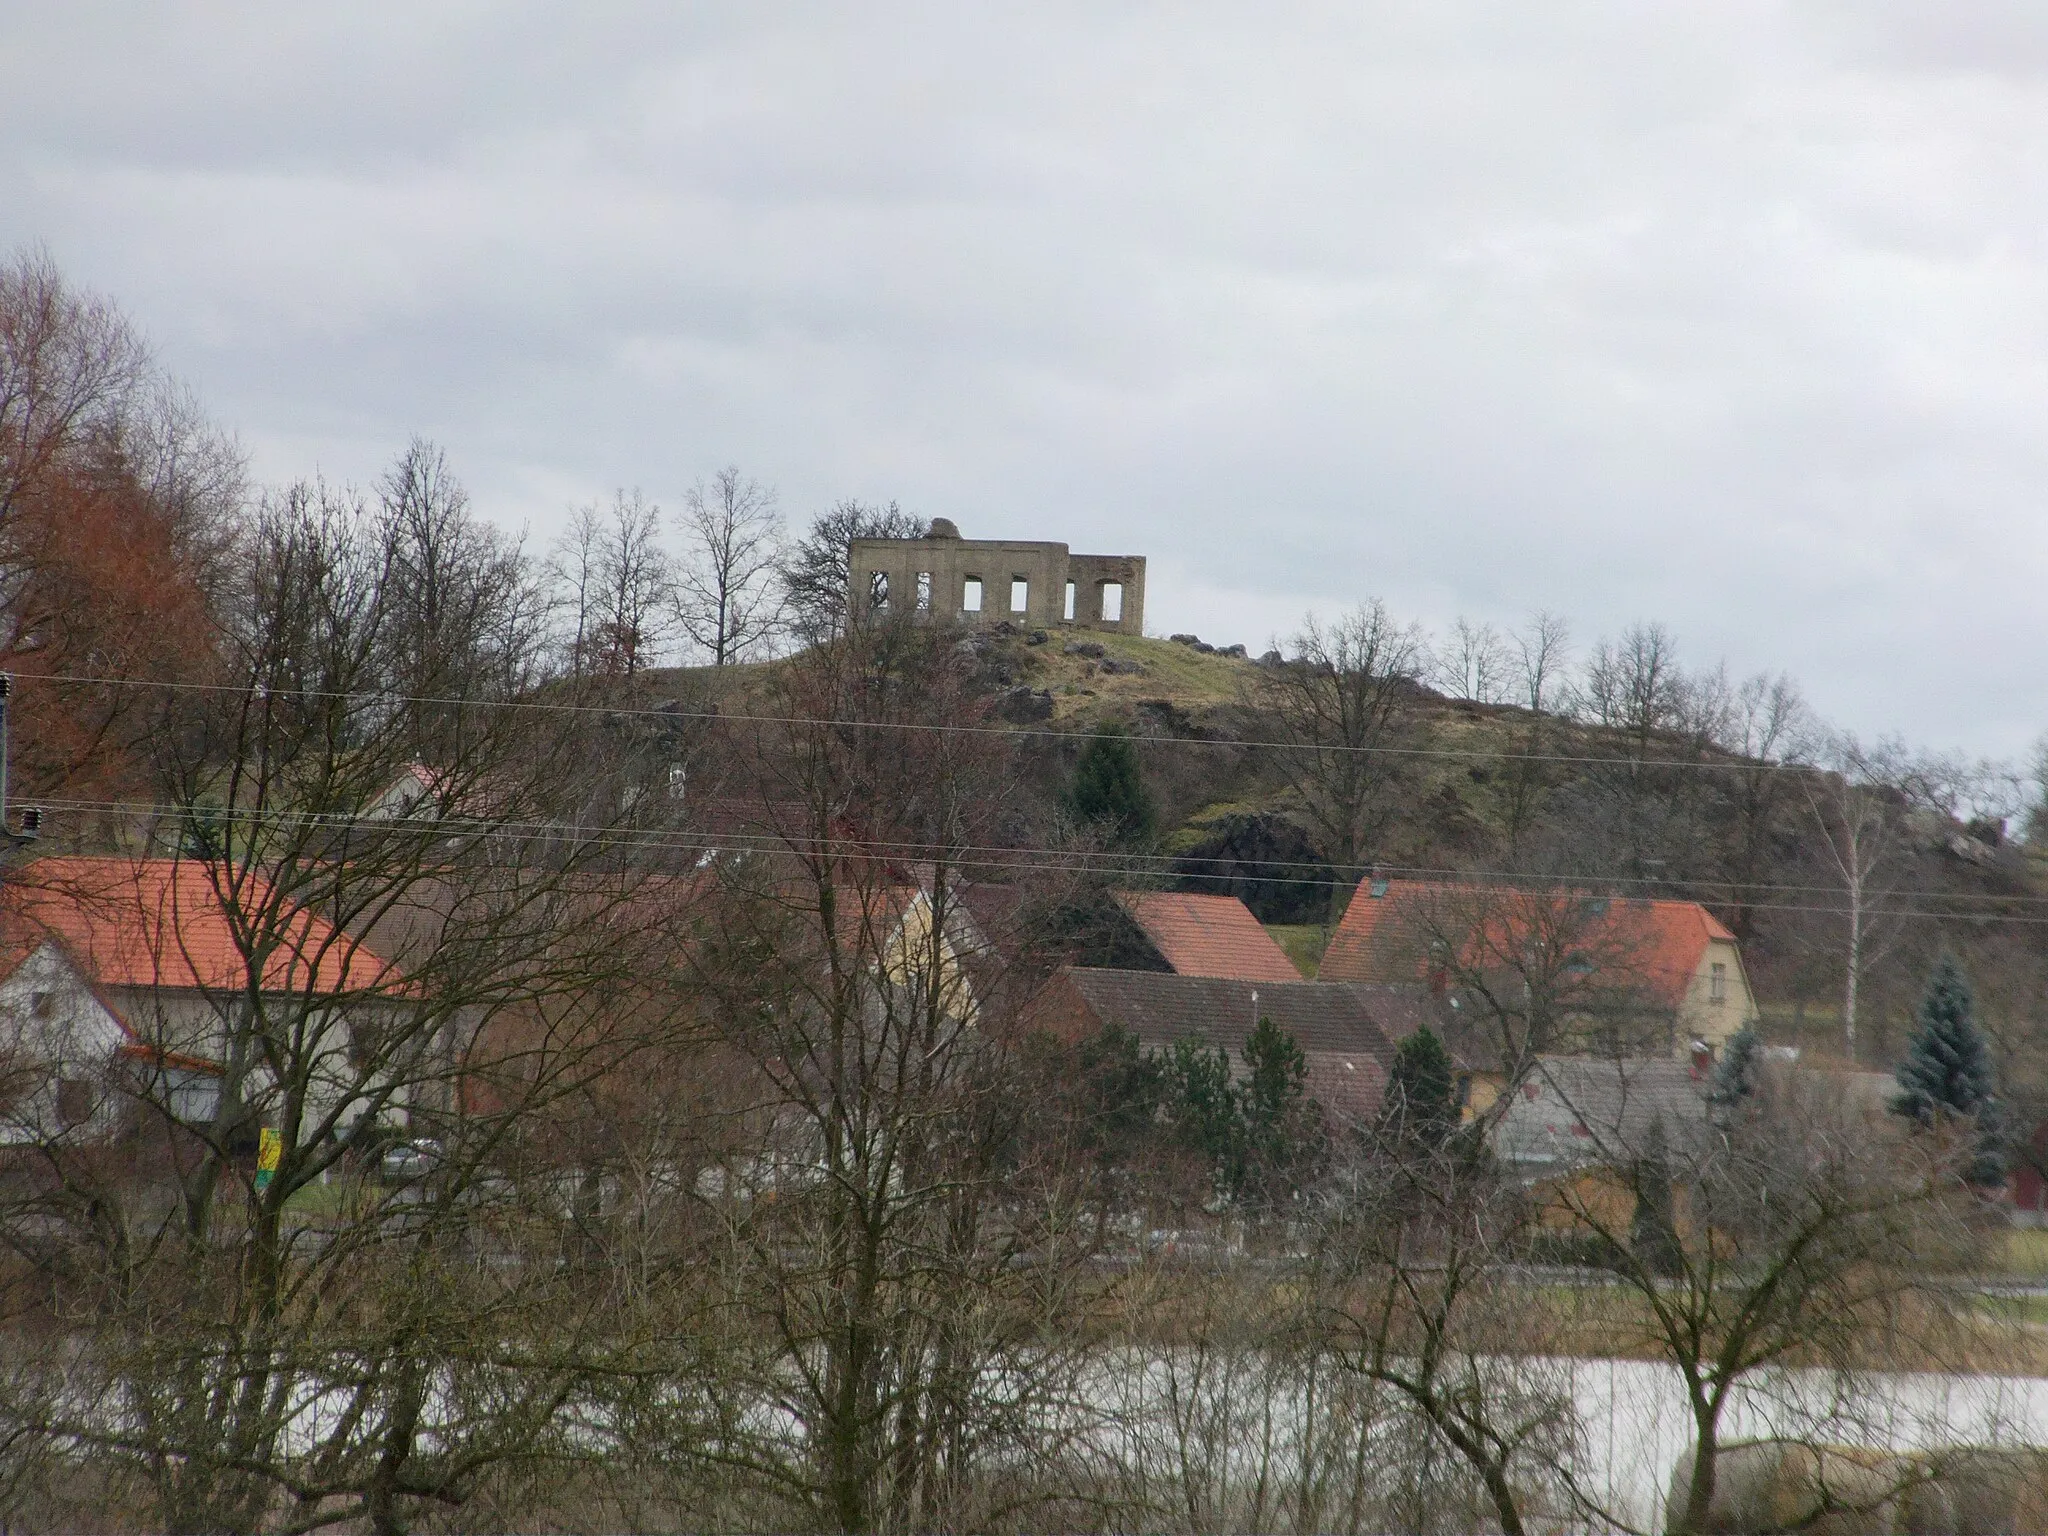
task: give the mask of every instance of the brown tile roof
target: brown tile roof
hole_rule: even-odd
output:
[[[54,938],[96,984],[107,987],[236,990],[247,985],[246,959],[235,938],[231,918],[203,864],[186,860],[101,857],[48,857],[16,871],[0,895],[0,947],[16,957],[45,938]],[[265,990],[329,995],[355,989],[403,987],[397,968],[311,912],[290,908],[284,922],[284,938],[265,962],[262,980]],[[272,900],[272,889],[257,875],[244,875],[243,910],[253,910]]]
[[[1175,973],[1185,976],[1226,978],[1275,983],[1301,981],[1301,974],[1240,898],[1236,896],[1158,892],[1117,892],[1117,899]]]
[[[1245,1041],[1260,1016],[1270,1018],[1302,1047],[1308,1070],[1308,1091],[1333,1117],[1358,1119],[1376,1111],[1393,1055],[1389,1038],[1371,1013],[1371,990],[1295,980],[1275,983],[1073,967],[1060,978],[1078,1004],[1083,1021],[1098,1027],[1114,1022],[1132,1031],[1147,1048],[1162,1049],[1184,1039],[1223,1047],[1238,1066]]]
[[[1710,939],[1734,942],[1734,936],[1700,904],[1686,901],[1596,897],[1581,891],[1459,885],[1446,882],[1365,882],[1355,893],[1323,959],[1319,976],[1326,981],[1413,982],[1427,978],[1427,929],[1484,928],[1470,940],[1475,951],[1512,944],[1515,931],[1550,932],[1576,925],[1582,942],[1625,963],[1658,1004],[1675,1009],[1682,1002]],[[1588,920],[1575,925],[1558,923],[1561,904],[1583,904]]]

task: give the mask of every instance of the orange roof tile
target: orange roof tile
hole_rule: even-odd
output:
[[[1190,976],[1273,982],[1300,982],[1301,974],[1244,903],[1236,896],[1155,892],[1119,892],[1116,897],[1175,973]]]
[[[96,983],[108,987],[237,990],[247,985],[246,958],[236,940],[231,917],[204,864],[186,860],[49,856],[17,870],[0,893],[0,949],[54,937]],[[310,911],[286,908],[283,940],[265,961],[262,982],[266,991],[329,995],[349,990],[402,987],[397,968]],[[252,873],[239,904],[244,912],[265,910],[274,897],[270,885]]]
[[[1398,881],[1359,886],[1322,960],[1319,977],[1327,981],[1407,982],[1426,978],[1428,963],[1420,931],[1435,910],[1440,923],[1475,922],[1494,928],[1551,928],[1557,903],[1578,904],[1602,900],[1581,891],[1469,886],[1440,882]],[[1688,901],[1616,898],[1588,910],[1590,917],[1578,930],[1582,940],[1623,959],[1658,1004],[1679,1007],[1710,940],[1734,941],[1734,935],[1700,904]]]

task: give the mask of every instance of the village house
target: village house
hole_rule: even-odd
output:
[[[280,902],[260,876],[242,872],[241,911],[271,910],[282,915],[252,972],[253,945],[203,863],[173,858],[49,857],[15,869],[0,896],[0,1022],[9,1074],[0,1137],[15,1143],[110,1133],[120,1123],[122,1104],[151,1103],[173,1122],[202,1126],[217,1116],[222,1082],[234,1069],[236,1026],[254,1004],[293,1012],[311,1040],[325,1038],[332,1085],[347,1083],[356,1035],[407,1004],[404,977],[377,954],[308,911]],[[246,1062],[241,1093],[244,1103],[259,1102],[269,1082],[259,1063]]]
[[[1244,1045],[1260,1019],[1269,1019],[1302,1047],[1307,1073],[1306,1091],[1336,1123],[1363,1123],[1377,1113],[1397,1042],[1427,1020],[1430,1003],[1419,988],[1335,985],[1294,979],[1279,982],[1070,966],[1055,976],[1034,1005],[1033,1021],[1064,1039],[1079,1040],[1113,1025],[1130,1031],[1145,1049],[1164,1051],[1183,1041],[1223,1049],[1240,1072]]]
[[[1374,878],[1359,886],[1323,958],[1318,977],[1325,981],[1429,984],[1444,991],[1456,975],[1548,966],[1569,984],[1569,997],[1633,1012],[1641,1037],[1655,1042],[1663,1054],[1687,1058],[1696,1040],[1716,1055],[1730,1037],[1759,1016],[1735,936],[1698,902],[1608,896],[1572,890],[1541,890]]]

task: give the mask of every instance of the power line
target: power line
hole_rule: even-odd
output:
[[[501,709],[539,713],[754,725],[807,726],[946,735],[988,736],[1086,743],[1095,732],[1019,725],[958,724],[762,714],[664,708],[310,689],[274,690],[279,697],[381,705],[407,704],[468,709]],[[1131,733],[1128,739],[1141,745],[1245,749],[1480,762],[1510,760],[1520,763],[1709,771],[1813,774],[1827,771],[1808,763],[1739,758],[1718,747],[1725,760],[1518,752],[1510,748],[1472,749],[1425,747],[1327,745],[1272,739]],[[260,686],[26,673],[16,676],[22,683],[62,683],[99,687],[123,687],[261,697],[266,691]]]
[[[819,840],[770,830],[645,828],[587,831],[553,820],[470,822],[422,816],[390,817],[288,810],[266,811],[207,807],[209,817],[228,823],[428,831],[465,839],[574,844],[593,849],[707,854],[803,852],[831,857],[861,855],[915,862],[942,860],[961,868],[991,872],[1087,874],[1141,879],[1163,877],[1227,884],[1238,880],[1328,891],[1358,884],[1338,873],[1241,876],[1230,871],[1187,870],[1186,862],[1232,866],[1240,862],[1223,856],[1145,855],[1124,850],[1060,849],[1042,845],[948,844],[829,835]],[[1815,902],[1751,900],[1748,893],[1799,897],[1829,895],[1839,888],[1778,882],[1685,881],[1664,877],[1629,877],[1565,873],[1542,878],[1515,871],[1457,869],[1375,864],[1374,873],[1402,879],[1595,889],[1615,885],[1690,890],[1706,887],[1732,893],[1723,899],[1759,911],[1847,916],[1845,907]],[[1865,910],[1870,917],[2048,926],[2048,915],[1958,910],[1920,905]],[[44,805],[60,810],[110,812],[142,819],[184,817],[189,809],[170,805],[111,801],[45,801]],[[2032,907],[2048,904],[2048,897],[1944,892],[1938,900],[1995,902]]]

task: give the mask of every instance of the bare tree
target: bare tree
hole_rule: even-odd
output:
[[[1416,628],[1398,624],[1376,598],[1327,625],[1310,615],[1291,643],[1293,655],[1283,666],[1264,670],[1257,686],[1283,743],[1278,763],[1333,864],[1329,920],[1334,924],[1367,853],[1394,818],[1407,776],[1400,749],[1408,745],[1416,683],[1424,662],[1424,645]]]
[[[1490,623],[1472,621],[1460,615],[1447,639],[1434,649],[1430,674],[1432,682],[1454,696],[1489,705],[1505,702],[1513,691],[1514,654],[1508,643]]]
[[[451,706],[427,801],[385,813],[384,791],[416,762],[413,720],[388,702],[385,679],[416,655],[417,574],[401,568],[408,535],[380,509],[304,486],[273,500],[256,523],[211,688],[189,692],[156,743],[160,780],[191,813],[168,830],[178,852],[155,860],[50,861],[21,875],[10,916],[52,907],[125,914],[123,942],[149,960],[155,979],[128,1006],[135,1047],[107,1081],[126,1154],[73,1123],[26,1147],[38,1176],[8,1184],[0,1207],[7,1243],[44,1277],[49,1316],[75,1340],[56,1396],[17,1376],[6,1384],[10,1432],[93,1452],[152,1491],[156,1522],[174,1530],[311,1529],[344,1521],[395,1534],[423,1507],[458,1508],[489,1469],[530,1453],[587,1372],[585,1288],[567,1283],[542,1232],[552,1178],[523,1171],[549,1105],[606,1063],[605,1005],[644,964],[627,941],[636,870],[615,853],[622,817],[589,798],[605,775],[595,734],[566,718],[462,700]],[[380,1154],[396,1140],[412,1157],[394,1176]],[[446,547],[436,563],[461,571],[471,555]]]
[[[1890,889],[1886,875],[1899,857],[1913,768],[1901,746],[1886,741],[1867,748],[1851,734],[1836,732],[1822,737],[1819,756],[1822,773],[1801,777],[1803,795],[1828,869],[1839,882],[1843,896],[1842,987],[1841,1019],[1845,1050],[1852,1061],[1857,1056],[1860,989],[1865,971],[1897,937],[1897,922],[1884,908]]]
[[[568,674],[580,678],[594,670],[596,636],[601,620],[601,556],[604,540],[604,521],[598,506],[593,503],[571,508],[569,524],[548,555],[546,573],[559,623],[567,629],[560,642]]]
[[[49,471],[55,459],[94,439],[116,434],[153,377],[147,346],[119,310],[107,300],[73,290],[43,249],[20,253],[0,268],[0,526],[10,518],[22,489]]]
[[[689,548],[678,569],[676,591],[678,620],[688,636],[719,668],[741,660],[776,632],[779,622],[774,579],[782,553],[782,522],[774,490],[742,476],[737,467],[727,466],[706,486],[700,483],[686,494],[682,522]]]
[[[1555,715],[1562,695],[1569,656],[1569,631],[1566,622],[1556,614],[1541,610],[1530,617],[1512,639],[1516,689],[1514,701],[1526,712],[1514,727],[1512,746],[1500,762],[1485,769],[1507,858],[1511,864],[1521,860],[1526,843],[1538,827],[1548,798],[1560,775],[1553,761],[1559,736]]]
[[[846,499],[815,517],[807,533],[789,548],[780,569],[784,608],[794,632],[813,643],[840,633],[845,621],[850,542],[864,538],[905,539],[923,536],[926,521],[902,510],[894,500],[885,506]]]
[[[1729,924],[1739,939],[1750,940],[1754,931],[1758,891],[1786,860],[1799,791],[1795,782],[1803,776],[1790,766],[1809,750],[1814,721],[1797,685],[1787,675],[1756,674],[1740,684],[1722,717],[1717,742],[1731,759],[1709,780],[1725,814],[1725,849],[1721,861],[1729,889],[1726,905]]]
[[[1617,641],[1601,641],[1590,657],[1572,697],[1573,712],[1582,723],[1600,728],[1588,745],[1596,759],[1581,771],[1570,789],[1573,830],[1587,859],[1606,863],[1613,874],[1632,879],[1681,879],[1698,872],[1701,852],[1707,845],[1707,798],[1699,766],[1721,727],[1730,691],[1722,672],[1690,676],[1679,667],[1675,640],[1661,624],[1632,625]]]
[[[570,528],[556,546],[549,564],[557,608],[569,614],[570,635],[567,646],[572,671],[578,675],[627,677],[656,664],[674,629],[675,565],[661,541],[662,511],[638,490],[617,492],[608,510],[592,505],[575,510]]]
[[[1381,899],[1395,904],[1395,911],[1379,925],[1377,974],[1423,974],[1442,997],[1467,1059],[1502,1083],[1519,1083],[1547,1053],[1588,1051],[1609,1056],[1648,1049],[1662,1054],[1672,1045],[1669,1001],[1649,967],[1650,945],[1636,910],[1586,889],[1560,885],[1525,888],[1460,884],[1408,885],[1396,882]]]
[[[1570,656],[1570,634],[1568,622],[1561,616],[1548,610],[1539,610],[1531,615],[1514,637],[1520,691],[1517,702],[1533,713],[1549,713],[1557,708]]]
[[[390,563],[385,578],[391,664],[387,687],[407,701],[420,755],[430,759],[444,748],[443,729],[451,707],[464,698],[510,699],[535,679],[546,601],[522,548],[473,516],[467,494],[437,447],[416,437],[378,483],[382,546]]]
[[[884,728],[960,716],[967,685],[941,635],[899,620],[802,653],[781,680],[786,731],[755,737],[761,805],[758,856],[719,865],[719,894],[685,964],[723,1044],[747,1066],[750,1097],[730,1113],[758,1129],[752,1151],[705,1185],[728,1239],[726,1293],[759,1348],[741,1391],[768,1409],[721,1452],[811,1520],[841,1531],[968,1525],[977,1478],[1003,1459],[1037,1455],[1026,1428],[1071,1363],[1047,1324],[1048,1306],[1078,1282],[1091,1234],[1081,1159],[1066,1157],[1064,1128],[1029,1113],[1050,1085],[1032,1086],[1016,1013],[1023,994],[970,910],[962,860],[1001,813],[1007,767],[999,745],[972,735]]]
[[[1431,1149],[1404,1138],[1371,1138],[1358,1148],[1320,1232],[1314,1275],[1322,1327],[1342,1366],[1406,1404],[1429,1436],[1469,1470],[1483,1492],[1482,1510],[1509,1536],[1570,1513],[1580,1504],[1571,1472],[1577,1430],[1567,1381],[1541,1367],[1540,1356],[1560,1341],[1545,1336],[1543,1311],[1530,1305],[1516,1274],[1529,1234],[1530,1206],[1513,1179],[1482,1151],[1489,1123],[1485,1117],[1467,1133]]]
[[[1541,1187],[1548,1218],[1593,1240],[1634,1305],[1619,1314],[1605,1308],[1598,1325],[1610,1346],[1647,1352],[1673,1366],[1684,1393],[1692,1440],[1665,1524],[1675,1536],[1714,1530],[1723,1426],[1735,1397],[1761,1374],[1796,1361],[1848,1372],[1886,1362],[1886,1351],[1909,1347],[1917,1364],[1944,1357],[1948,1304],[1934,1275],[1952,1272],[1971,1247],[1967,1198],[1927,1148],[1904,1145],[1879,1122],[1885,1113],[1820,1074],[1773,1070],[1718,1096],[1659,1093],[1644,1070],[1616,1062],[1596,1093],[1549,1081],[1584,1132],[1585,1166]]]

